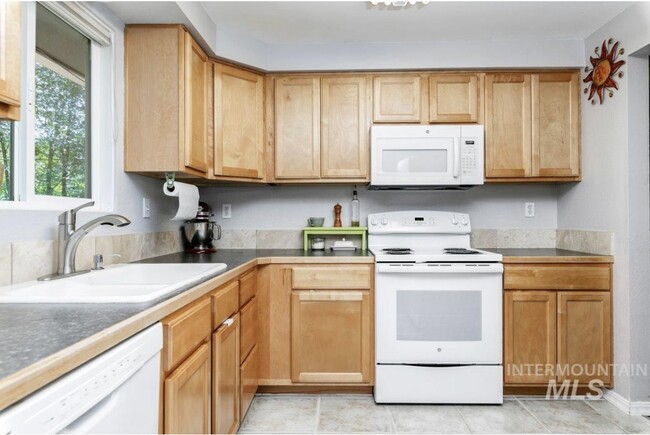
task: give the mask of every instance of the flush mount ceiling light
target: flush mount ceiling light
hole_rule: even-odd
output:
[[[425,5],[430,2],[427,0],[391,0],[371,0],[371,4],[374,6],[381,5],[397,7],[404,7],[408,5],[414,5],[418,4]]]

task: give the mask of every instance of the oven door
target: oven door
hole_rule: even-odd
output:
[[[456,126],[427,126],[426,133],[417,134],[410,125],[406,127],[394,127],[388,131],[373,130],[371,157],[371,185],[380,186],[460,185],[460,128]]]
[[[376,362],[382,364],[499,364],[502,360],[502,280],[503,266],[498,263],[469,264],[459,263],[418,264],[386,263],[376,265]]]

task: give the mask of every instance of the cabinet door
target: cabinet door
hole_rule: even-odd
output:
[[[22,19],[20,2],[16,1],[6,1],[0,3],[0,41],[2,41],[2,46],[0,50],[0,118],[15,120],[19,120],[21,73],[21,25]]]
[[[239,352],[240,346],[240,324],[239,313],[231,318],[226,320],[222,326],[213,334],[212,342],[213,346],[213,384],[212,395],[213,399],[212,410],[212,423],[213,433],[235,433],[239,424],[239,392],[240,356]]]
[[[209,344],[203,344],[164,381],[164,433],[200,433],[204,434],[210,432],[210,422],[209,418],[210,412],[210,351]]]
[[[421,120],[421,80],[420,76],[399,75],[393,76],[376,76],[373,80],[373,122],[390,122],[403,123],[412,122],[419,123]]]
[[[241,366],[241,371],[240,402],[241,416],[240,421],[243,421],[244,418],[256,393],[258,387],[259,373],[259,357],[256,345]]]
[[[475,74],[437,74],[429,77],[429,84],[430,104],[429,119],[431,122],[466,123],[474,123],[478,121],[478,76]]]
[[[556,361],[556,293],[549,291],[506,291],[504,305],[504,382],[508,384],[545,384],[550,380],[555,379],[553,368]],[[537,371],[541,367],[543,372]]]
[[[321,150],[321,178],[366,178],[368,174],[369,138],[369,92],[370,86],[369,77],[330,77],[322,79]]]
[[[531,167],[531,78],[529,74],[487,74],[485,96],[486,101],[485,124],[485,156],[486,162],[485,177],[528,177],[532,174]]]
[[[285,178],[320,178],[320,82],[318,77],[286,77],[275,79],[275,177],[280,179]]]
[[[204,173],[208,172],[207,118],[208,114],[207,88],[208,72],[208,58],[196,41],[186,31],[185,36],[185,160],[185,166]]]
[[[263,76],[239,69],[215,63],[214,68],[215,154],[214,160],[215,174],[227,176],[253,178],[262,178],[263,170],[263,131],[264,127],[263,98]]]
[[[578,177],[580,173],[580,94],[579,73],[561,73],[533,74],[532,82],[532,175],[542,177]]]
[[[259,313],[258,309],[257,298],[255,297],[241,309],[240,314],[241,329],[240,338],[240,362],[243,362],[256,344],[258,340],[258,323]]]
[[[292,293],[291,326],[291,373],[292,381],[298,383],[366,383],[371,381],[371,332],[372,324],[369,291],[344,291],[300,291]]]
[[[611,382],[611,292],[558,292],[558,381],[561,382],[566,379],[577,380],[581,383],[587,383],[593,379],[600,379],[608,386]]]

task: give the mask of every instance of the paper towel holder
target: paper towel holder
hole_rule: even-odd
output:
[[[174,184],[175,178],[175,172],[167,172],[165,173],[166,187],[169,192],[173,192],[175,188]]]

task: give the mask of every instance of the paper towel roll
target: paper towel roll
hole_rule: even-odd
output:
[[[196,186],[176,181],[174,184],[174,190],[172,191],[168,190],[166,183],[163,183],[163,191],[167,196],[178,197],[179,204],[177,214],[170,220],[189,220],[195,218],[198,210],[199,195],[199,191]]]

